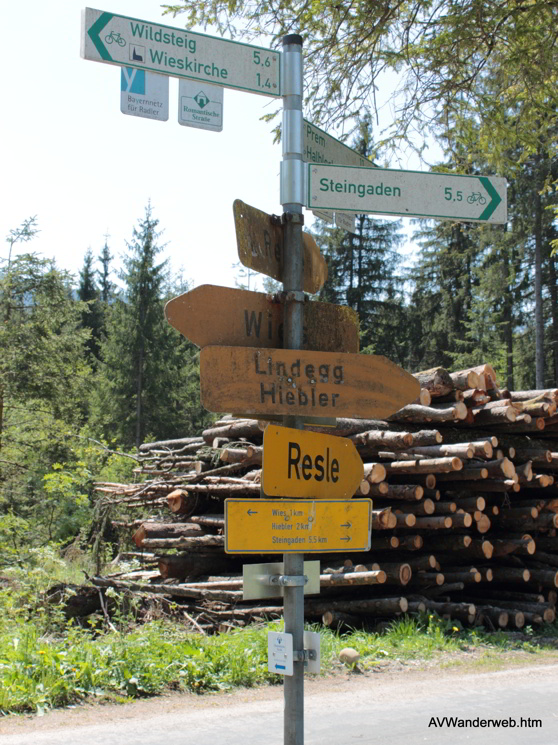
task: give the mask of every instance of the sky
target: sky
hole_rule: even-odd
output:
[[[81,11],[86,5],[76,0],[30,0],[0,4],[0,21],[5,31],[0,51],[3,74],[3,115],[0,122],[3,186],[0,213],[0,256],[7,256],[6,235],[31,216],[36,216],[40,235],[19,249],[54,258],[59,268],[78,274],[89,247],[97,258],[106,240],[117,264],[149,201],[166,246],[161,256],[170,259],[172,270],[195,286],[208,283],[234,287],[238,260],[232,205],[236,198],[270,214],[282,214],[279,192],[280,145],[273,145],[272,124],[261,121],[261,117],[279,108],[281,100],[225,88],[222,132],[207,131],[178,125],[178,79],[170,78],[169,121],[154,121],[120,113],[120,67],[80,58]],[[98,9],[177,27],[185,26],[181,17],[163,16],[159,0],[111,0]],[[315,218],[306,210],[306,224],[311,226]]]

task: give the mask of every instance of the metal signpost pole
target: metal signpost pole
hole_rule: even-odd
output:
[[[283,290],[285,294],[284,348],[301,349],[303,342],[303,242],[302,234],[303,216],[302,212],[305,201],[304,186],[302,95],[303,85],[302,37],[293,34],[283,37],[282,72],[283,113],[282,124],[281,202],[283,208],[284,234],[283,257]],[[285,586],[284,599],[285,633],[292,634],[295,659],[293,666],[293,676],[284,676],[284,745],[304,745],[304,660],[296,660],[296,651],[303,651],[304,619],[304,585]],[[302,579],[304,572],[304,554],[283,554],[285,576]],[[303,429],[300,417],[285,416],[284,421],[286,426]]]

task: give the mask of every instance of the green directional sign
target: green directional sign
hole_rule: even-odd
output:
[[[178,28],[93,9],[87,7],[82,13],[81,55],[85,59],[149,71],[180,78],[186,78],[277,98],[281,95],[280,74],[280,53],[257,46],[243,44]]]
[[[507,185],[504,178],[489,176],[466,176],[432,172],[421,172],[386,169],[377,169],[308,163],[308,181],[307,206],[312,209],[323,209],[371,214],[383,214],[492,223],[505,223],[507,219]]]
[[[308,121],[304,118],[303,123],[303,161],[312,163],[335,164],[371,168],[376,168],[375,164],[362,155]]]

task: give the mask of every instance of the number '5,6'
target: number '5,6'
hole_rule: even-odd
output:
[[[258,65],[262,64],[266,67],[270,67],[271,63],[269,57],[266,57],[263,63],[261,61],[261,55],[259,51],[253,51],[253,60],[254,64]]]
[[[446,187],[444,190],[446,200],[458,201],[462,201],[463,197],[463,195],[461,191],[457,191],[455,197],[453,196],[452,189],[451,187]]]

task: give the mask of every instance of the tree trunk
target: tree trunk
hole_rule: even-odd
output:
[[[535,332],[536,352],[535,356],[536,370],[536,388],[543,388],[545,384],[544,363],[544,329],[542,283],[542,212],[543,208],[538,182],[534,191],[535,209],[535,216],[534,232],[535,244],[535,263],[534,282],[535,304]],[[537,151],[536,162],[536,166],[537,178],[541,167],[541,153],[539,147]]]

